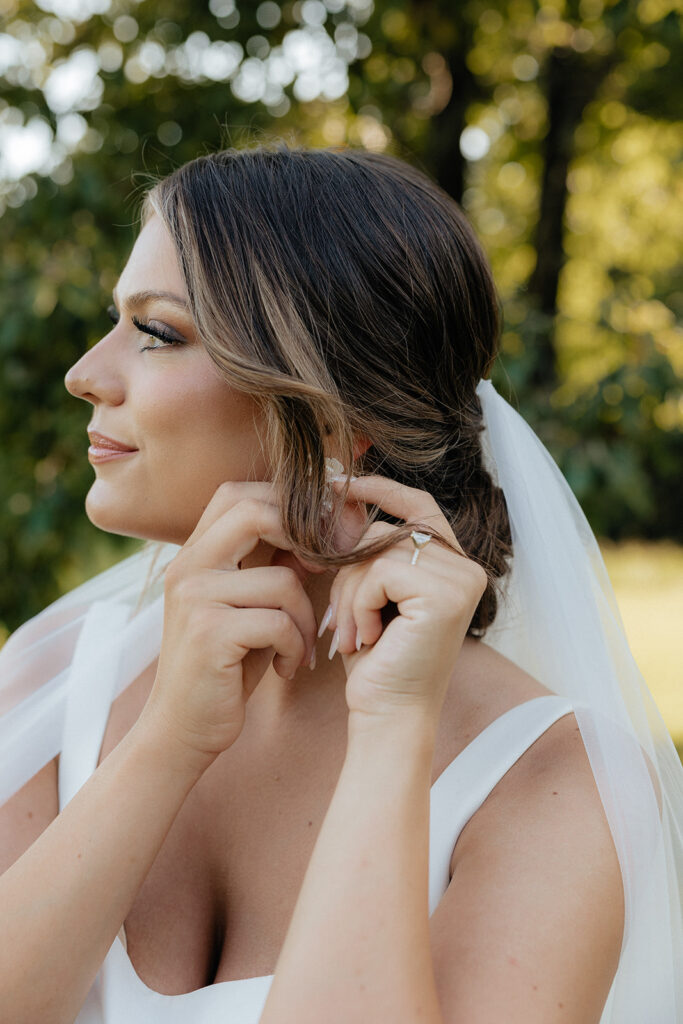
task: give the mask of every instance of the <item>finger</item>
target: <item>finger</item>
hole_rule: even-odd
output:
[[[433,496],[424,490],[407,486],[389,478],[379,475],[369,475],[355,478],[349,485],[346,500],[378,505],[383,511],[399,519],[418,521],[431,527],[456,544],[462,550],[448,521]],[[332,485],[338,492],[344,488],[345,480],[332,481]]]
[[[487,586],[486,572],[472,560],[457,558],[458,565],[446,578],[438,575],[429,568],[417,564],[407,567],[405,563],[390,557],[380,557],[372,563],[357,589],[352,610],[361,631],[361,638],[365,636],[363,624],[366,611],[381,609],[390,602],[395,603],[400,614],[407,620],[416,620],[433,625],[445,619],[462,617],[469,613],[468,624]]]
[[[335,549],[346,554],[354,549],[367,527],[368,519],[368,512],[364,503],[353,500],[344,503],[334,524],[333,543]]]
[[[274,485],[268,481],[225,481],[217,487],[192,533],[184,545],[186,548],[192,546],[219,519],[232,507],[245,498],[253,498],[277,506],[277,495]]]
[[[368,568],[368,560],[342,568],[335,578],[330,589],[330,601],[333,611],[328,627],[333,631],[339,630],[337,647],[343,653],[349,653],[357,648],[356,626],[351,609],[356,590],[361,578]],[[396,532],[397,526],[379,521],[368,526],[362,539],[363,544]],[[378,617],[381,633],[381,616]]]
[[[334,631],[337,624],[337,612],[340,596],[346,580],[347,580],[354,569],[367,565],[367,561],[363,561],[338,569],[330,587],[329,600],[332,613],[327,623],[326,628]],[[362,538],[357,538],[357,544],[348,550],[352,551],[360,542],[364,545],[368,542],[376,539],[397,528],[391,524],[377,521],[365,529]]]
[[[258,650],[274,647],[273,667],[277,674],[288,679],[292,677],[303,660],[306,650],[305,642],[295,622],[287,612],[277,609],[252,608],[246,609],[234,608],[229,611],[231,622],[232,645],[243,651],[243,656],[247,655],[251,649]],[[248,697],[261,677],[244,671],[243,683]]]
[[[204,600],[218,602],[236,608],[264,608],[281,609],[290,615],[303,637],[306,651],[305,661],[309,662],[317,637],[317,624],[311,601],[295,571],[283,566],[262,566],[245,569],[238,572],[215,572],[207,574],[202,585],[202,596]]]
[[[285,534],[278,507],[253,497],[248,497],[240,500],[208,527],[190,549],[192,559],[199,567],[237,570],[243,558],[253,551],[261,540],[276,548],[292,551],[292,543]],[[300,559],[303,568],[309,571],[314,568]]]
[[[355,591],[350,611],[356,630],[357,638],[362,646],[371,646],[378,641],[384,630],[382,612],[392,601],[401,612],[400,602],[406,600],[406,563],[386,553],[371,564]],[[407,593],[418,597],[418,582],[414,578],[409,581]],[[420,581],[424,586],[424,579]]]
[[[418,565],[407,567],[405,561],[383,555],[374,560],[369,567],[356,591],[352,608],[352,613],[357,624],[361,630],[361,639],[365,636],[364,625],[368,622],[367,613],[381,611],[390,601],[396,603],[401,614],[409,614],[405,603],[415,599],[425,606],[425,599],[429,600],[430,592],[435,589],[435,580],[432,573],[422,569]]]
[[[363,574],[367,571],[367,563],[361,563],[341,568],[334,580],[334,590],[330,594],[330,602],[334,611],[328,628],[334,632],[327,657],[333,657],[337,650],[343,653],[349,653],[356,649],[356,628],[351,609],[354,596]]]

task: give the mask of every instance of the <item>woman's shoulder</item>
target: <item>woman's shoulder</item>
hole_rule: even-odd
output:
[[[528,746],[501,778],[480,808],[464,828],[453,856],[453,867],[469,846],[487,846],[494,835],[498,837],[509,831],[518,835],[524,827],[528,836],[542,837],[546,830],[554,830],[560,808],[562,827],[569,834],[575,827],[585,839],[608,851],[608,861],[613,851],[611,834],[576,718],[572,712],[562,714],[539,734],[532,732]],[[461,749],[497,719],[513,708],[539,697],[556,696],[548,687],[510,660],[481,641],[467,642],[460,670],[454,674],[445,705],[441,728],[458,734],[457,746]]]
[[[537,697],[552,695],[553,691],[521,667],[482,640],[467,637],[463,645],[462,654],[451,682],[449,698],[458,700],[460,715],[472,716],[473,723],[489,716],[493,719],[515,705]]]
[[[618,857],[574,713],[562,714],[539,734],[531,730],[531,740],[511,766],[500,753],[508,738],[499,732],[490,756],[506,765],[496,785],[461,830],[450,860],[450,884],[430,922],[437,983],[443,1002],[456,1010],[481,997],[482,986],[490,985],[492,966],[498,982],[491,994],[492,1006],[528,999],[529,969],[534,968],[537,992],[586,991],[591,1005],[580,1019],[597,1019],[595,1008],[603,1005],[618,961],[624,923],[623,886]],[[470,644],[454,677],[445,708],[444,728],[460,728],[459,745],[472,740],[505,712],[535,698],[552,695],[550,688],[477,640],[477,648]],[[454,962],[465,969],[454,973]]]
[[[473,740],[497,719],[513,708],[536,698],[554,695],[552,691],[519,666],[483,641],[467,637],[464,643],[453,673],[441,713],[435,763],[437,774],[447,766],[467,744]]]

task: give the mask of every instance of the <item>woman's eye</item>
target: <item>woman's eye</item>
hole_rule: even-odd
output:
[[[159,340],[163,344],[157,345],[148,345],[143,347],[140,351],[153,350],[175,345],[181,345],[185,343],[183,339],[172,334],[165,329],[163,325],[151,322],[144,322],[133,316],[132,321],[138,331]]]
[[[136,316],[132,316],[131,320],[136,329],[147,336],[155,338],[162,344],[143,346],[140,351],[154,350],[163,348],[174,345],[181,345],[185,343],[184,339],[165,329],[164,325],[153,322],[146,322],[139,320]],[[120,320],[120,314],[113,304],[106,308],[107,315],[115,326]]]

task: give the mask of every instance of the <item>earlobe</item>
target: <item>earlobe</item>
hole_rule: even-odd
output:
[[[372,443],[365,435],[358,435],[354,437],[353,450],[353,460],[354,464],[372,445]],[[347,471],[341,464],[337,458],[329,455],[325,460],[326,469],[334,475],[345,475]],[[329,467],[334,463],[336,465],[333,471]]]

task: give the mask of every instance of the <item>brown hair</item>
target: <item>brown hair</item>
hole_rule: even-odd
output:
[[[496,581],[507,573],[512,544],[504,497],[483,466],[480,438],[482,411],[475,389],[497,358],[499,331],[498,300],[487,260],[459,206],[424,174],[392,156],[351,149],[304,149],[277,143],[246,149],[228,149],[194,159],[154,185],[144,196],[142,219],[158,213],[175,241],[199,337],[229,384],[250,394],[266,414],[263,446],[282,499],[282,518],[297,554],[322,566],[341,566],[378,554],[422,524],[402,524],[373,507],[370,514],[402,528],[347,555],[333,549],[331,520],[321,516],[325,494],[323,437],[333,432],[343,462],[355,475],[378,473],[433,494],[467,556],[485,568],[489,581],[467,633],[481,638],[496,616]],[[369,439],[371,446],[354,462],[354,437]]]

